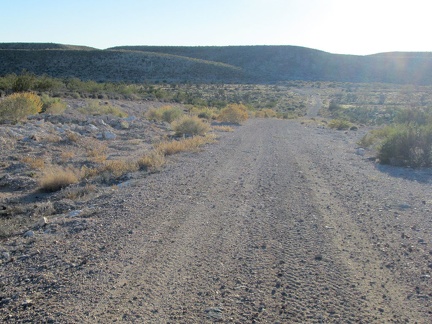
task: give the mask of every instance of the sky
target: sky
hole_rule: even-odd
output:
[[[432,51],[432,43],[429,35],[432,30],[431,8],[432,4],[429,0],[243,0],[48,0],[0,0],[0,42],[43,42],[90,46],[101,49],[123,45],[204,46],[251,45],[295,45],[317,49],[332,53],[363,55],[395,51]]]

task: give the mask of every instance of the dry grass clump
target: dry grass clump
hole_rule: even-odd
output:
[[[273,118],[277,117],[277,112],[271,109],[267,108],[268,109],[263,109],[255,112],[255,117],[258,118]]]
[[[115,176],[113,177],[118,178],[127,173],[131,172],[138,171],[139,167],[138,163],[134,161],[120,160],[107,160],[109,161],[105,161],[104,165],[100,168],[100,172],[107,173],[110,175]]]
[[[85,179],[93,178],[93,177],[97,176],[100,172],[101,171],[97,168],[90,167],[84,166],[82,166],[80,170],[81,177]]]
[[[212,125],[212,129],[215,131],[226,132],[233,132],[234,130],[234,128],[230,126],[226,126],[217,125],[213,126]]]
[[[64,163],[68,161],[74,157],[75,155],[75,153],[71,151],[63,151],[62,153],[61,151],[60,158],[63,163]]]
[[[79,141],[80,139],[80,135],[78,133],[71,131],[67,131],[66,134],[66,138],[71,142],[75,143]]]
[[[87,154],[91,161],[98,163],[101,163],[105,161],[107,157],[106,154],[108,150],[108,146],[104,143],[100,141],[88,138],[81,141],[81,145],[85,147]]]
[[[78,170],[71,168],[64,168],[57,166],[53,166],[44,171],[39,181],[39,185],[41,189],[45,191],[52,192],[57,191],[70,185],[79,182],[80,178],[80,173]]]
[[[226,107],[222,109],[218,117],[218,121],[224,122],[238,124],[247,120],[248,118],[248,114],[246,106],[242,104],[231,104]]]
[[[80,199],[97,191],[97,189],[96,185],[92,184],[87,184],[84,186],[73,186],[65,188],[62,192],[62,197],[65,199],[75,200]]]
[[[172,128],[175,132],[177,136],[181,136],[185,135],[192,136],[199,135],[203,135],[209,131],[210,127],[208,123],[203,121],[203,120],[196,116],[186,116],[174,121],[172,124]]]
[[[193,151],[206,144],[215,142],[216,137],[211,134],[204,136],[198,136],[179,140],[167,141],[159,143],[155,145],[156,150],[160,151],[163,155],[172,155],[180,152],[189,151]]]
[[[158,150],[153,150],[141,157],[137,160],[138,165],[140,169],[144,169],[148,171],[156,170],[163,166],[165,163],[165,157],[163,153]]]
[[[21,161],[26,164],[31,168],[33,169],[40,170],[44,169],[45,165],[45,160],[42,158],[33,157],[29,156],[24,156],[26,157],[21,158]]]

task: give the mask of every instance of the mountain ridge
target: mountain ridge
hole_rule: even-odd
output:
[[[24,69],[35,74],[45,74],[55,77],[77,77],[85,80],[125,82],[155,82],[159,81],[174,82],[226,82],[267,83],[296,80],[315,81],[358,82],[374,82],[423,85],[432,84],[432,52],[391,52],[366,55],[334,54],[316,49],[289,45],[221,46],[118,46],[105,49],[96,49],[91,47],[50,43],[0,43],[0,74],[17,73]]]

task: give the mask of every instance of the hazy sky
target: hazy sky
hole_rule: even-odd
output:
[[[0,42],[48,42],[90,46],[102,49],[119,45],[186,45],[190,46],[209,45],[298,45],[322,50],[333,53],[354,54],[370,54],[389,51],[432,51],[432,42],[430,42],[432,2],[425,0],[209,0],[8,0],[0,0]]]

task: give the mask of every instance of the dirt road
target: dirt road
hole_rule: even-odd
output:
[[[95,212],[83,217],[77,217],[58,225],[71,230],[63,234],[38,234],[26,248],[27,259],[2,265],[2,288],[19,296],[2,305],[1,316],[11,322],[27,320],[76,323],[107,323],[118,321],[141,323],[210,323],[219,321],[229,323],[406,323],[429,323],[432,315],[430,274],[432,270],[431,172],[379,167],[373,162],[355,153],[356,132],[343,133],[282,120],[252,120],[202,152],[179,156],[163,171],[119,189],[114,198],[100,198],[92,207]],[[30,281],[20,283],[15,277],[26,273]]]

